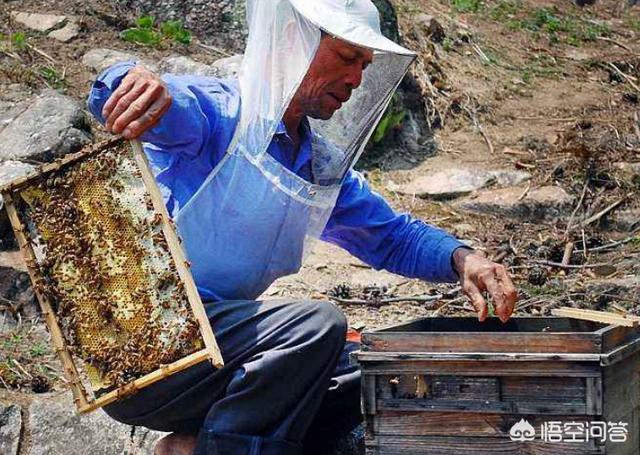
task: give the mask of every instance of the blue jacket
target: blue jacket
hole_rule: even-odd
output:
[[[174,215],[193,195],[208,175],[225,154],[239,118],[240,95],[232,83],[212,77],[180,76],[165,74],[162,78],[168,86],[173,99],[172,105],[156,126],[143,134],[141,139],[170,214]],[[436,282],[455,282],[458,278],[452,266],[453,251],[465,245],[444,231],[406,214],[397,214],[379,194],[372,190],[359,172],[351,170],[344,181],[334,210],[322,235],[322,239],[341,247],[376,269],[384,269],[407,277]],[[282,123],[267,151],[290,170],[307,179],[311,178],[311,148],[308,134],[304,135],[297,155]],[[125,62],[114,65],[101,74],[94,83],[88,98],[88,109],[103,124],[101,111],[106,101],[135,63]]]

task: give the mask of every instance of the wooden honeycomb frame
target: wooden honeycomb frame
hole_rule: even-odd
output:
[[[189,265],[140,142],[130,141],[130,151],[137,167],[136,176],[127,176],[139,180],[153,205],[148,204],[148,209],[153,210],[156,229],[163,240],[165,250],[170,256],[176,278],[175,286],[188,301],[185,311],[192,311],[188,316],[195,319],[192,325],[197,326],[204,347],[168,364],[159,364],[155,370],[122,384],[111,383],[109,391],[99,396],[88,391],[82,380],[70,346],[66,339],[51,301],[53,294],[49,295],[42,284],[45,277],[29,231],[18,209],[17,198],[22,200],[21,192],[35,187],[49,177],[85,163],[116,147],[123,147],[126,143],[121,139],[115,139],[83,150],[41,167],[33,173],[18,179],[0,189],[5,205],[45,320],[49,328],[55,349],[63,365],[65,377],[71,388],[78,412],[86,413],[129,396],[137,391],[170,375],[208,359],[216,367],[223,367],[223,360],[190,271]],[[48,192],[41,190],[42,198],[46,200]],[[127,296],[129,303],[134,301],[134,296]],[[56,281],[56,286],[61,287],[61,283]],[[83,360],[83,366],[89,364]]]

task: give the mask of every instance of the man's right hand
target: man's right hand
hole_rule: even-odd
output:
[[[120,134],[127,139],[134,139],[155,125],[169,108],[172,100],[166,84],[154,73],[140,66],[137,66],[130,70],[110,97],[105,104],[102,113],[105,123],[106,130],[115,134]]]

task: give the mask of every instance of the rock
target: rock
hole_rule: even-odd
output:
[[[218,77],[225,79],[230,79],[237,78],[243,59],[243,55],[238,54],[233,56],[220,59],[214,62],[212,66],[216,69]]]
[[[363,287],[361,288],[372,286],[389,287],[400,283],[406,280],[402,277],[385,271],[378,271],[371,269],[364,269],[353,273],[350,278],[349,283],[354,286]]]
[[[83,56],[82,61],[83,64],[93,69],[96,73],[100,73],[116,63],[132,60],[138,62],[147,68],[153,71],[158,71],[157,65],[153,63],[140,58],[137,55],[117,50],[104,48],[97,48],[89,51]]]
[[[35,170],[35,167],[29,164],[11,160],[0,164],[0,187],[5,185],[20,177],[26,175]],[[15,242],[14,235],[5,210],[0,210],[0,246],[0,250],[4,250],[16,246]],[[3,202],[0,196],[0,209],[3,207]]]
[[[20,442],[20,435],[22,427],[22,420],[20,407],[16,405],[12,405],[4,406],[0,405],[0,454],[5,455],[18,455],[18,451]]]
[[[8,312],[5,320],[4,329],[11,330],[16,321],[13,314],[18,312],[23,320],[34,320],[39,314],[39,309],[37,301],[33,291],[28,273],[9,267],[0,266],[0,296],[4,302],[12,307],[12,311]]]
[[[74,100],[53,90],[45,90],[39,95],[17,105],[0,117],[0,162],[18,159],[28,159],[40,161],[48,161],[56,157],[79,150],[82,146],[90,141],[91,137],[85,113],[79,104]]]
[[[567,216],[572,207],[573,197],[566,193],[562,188],[555,186],[548,186],[530,190],[523,198],[526,189],[519,187],[514,187],[480,192],[454,204],[454,209],[481,214],[503,216],[515,219],[532,222],[544,220],[552,220]]]
[[[446,35],[443,27],[437,19],[430,15],[422,13],[416,16],[414,20],[415,22],[414,26],[420,29],[421,34],[426,35],[433,41],[439,43],[443,41]]]
[[[76,22],[70,21],[63,27],[59,29],[53,31],[48,34],[48,36],[62,42],[68,42],[78,36],[80,32],[80,28]]]
[[[640,162],[619,162],[614,164],[614,167],[618,169],[623,175],[631,180],[635,178],[640,177]]]
[[[63,26],[67,21],[67,16],[22,12],[16,11],[11,11],[11,19],[33,30],[45,33]]]
[[[81,416],[77,414],[70,392],[61,395],[47,394],[38,396],[29,407],[29,425],[31,436],[31,448],[28,455],[109,455],[127,453],[134,455],[144,455],[152,453],[151,446],[164,434],[136,427],[133,438],[131,438],[132,427],[120,423],[112,419],[100,410]]]
[[[0,187],[10,183],[17,178],[22,177],[34,171],[36,167],[32,165],[17,161],[10,160],[0,163]],[[0,208],[2,205],[0,202]]]
[[[147,14],[155,16],[157,21],[176,20],[181,20],[186,28],[195,33],[201,39],[214,44],[226,50],[235,51],[241,51],[244,47],[246,35],[245,0],[228,0],[217,2],[212,2],[208,0],[112,0],[108,3],[115,5],[119,11],[128,11],[137,16],[141,14]]]
[[[33,94],[28,88],[16,83],[17,84],[0,84],[0,128],[2,130],[4,113],[8,112],[18,104],[23,101],[32,96]]]
[[[492,183],[502,186],[513,186],[530,179],[530,174],[520,171],[499,170],[495,171],[490,171],[468,168],[455,168],[430,172],[425,175],[420,176],[405,185],[400,186],[398,192],[405,194],[414,195],[425,198],[431,198],[439,200],[450,199],[465,195],[485,187]]]
[[[169,56],[160,61],[159,68],[160,72],[178,74],[176,75],[185,74],[203,76],[217,76],[218,70],[214,67],[194,60],[188,57],[182,56]]]
[[[640,226],[640,208],[639,207],[615,211],[610,215],[607,226],[609,229],[622,232],[629,232],[633,231]]]

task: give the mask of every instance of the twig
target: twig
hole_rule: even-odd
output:
[[[333,300],[339,303],[346,304],[359,304],[364,305],[368,304],[373,305],[379,305],[397,302],[407,301],[422,302],[430,302],[438,300],[444,297],[442,294],[438,294],[431,296],[415,296],[397,297],[378,300],[347,299],[329,296],[329,299]]]
[[[626,244],[638,239],[638,236],[631,236],[619,241],[613,242],[609,244],[604,245],[590,249],[589,252],[600,252],[609,250],[614,248],[618,246]],[[583,250],[576,250],[576,253],[583,253]]]
[[[581,227],[585,227],[594,222],[598,220],[621,204],[629,197],[634,193],[629,193],[619,200],[602,210],[581,223]]]
[[[630,52],[633,52],[629,47],[620,42],[613,39],[606,37],[600,36],[596,39],[612,43]]]
[[[54,65],[58,63],[57,61],[43,51],[41,50],[29,43],[26,43],[27,48],[28,47],[34,51],[48,60]]]
[[[529,260],[527,265],[515,266],[511,266],[510,269],[523,269],[530,268],[536,265],[544,265],[546,266],[564,269],[584,269],[602,266],[607,266],[612,264],[608,263],[597,263],[589,264],[573,265],[569,264],[565,265],[564,264],[551,261],[543,260]]]
[[[226,57],[230,57],[233,55],[215,46],[210,45],[206,45],[200,42],[195,43],[200,47],[217,53]]]
[[[577,205],[576,206],[573,211],[567,224],[567,227],[564,234],[564,238],[567,239],[571,231],[573,221],[584,200],[588,186],[589,178],[587,178],[583,187],[582,193]]]
[[[520,201],[524,199],[527,195],[529,192],[531,188],[531,184],[529,183],[527,187],[518,198],[517,200]]]
[[[574,242],[568,242],[565,246],[562,262],[561,262],[563,266],[569,265],[569,264],[574,247]]]
[[[619,69],[616,65],[608,61],[608,65],[612,68],[622,77],[637,91],[640,92],[640,87],[638,87],[631,78],[631,77],[626,74]]]
[[[634,127],[635,133],[638,139],[639,142],[640,140],[640,117],[638,113],[639,112],[634,112]]]
[[[33,377],[27,370],[23,368],[21,364],[15,359],[12,359],[12,362],[30,379],[34,378]]]

